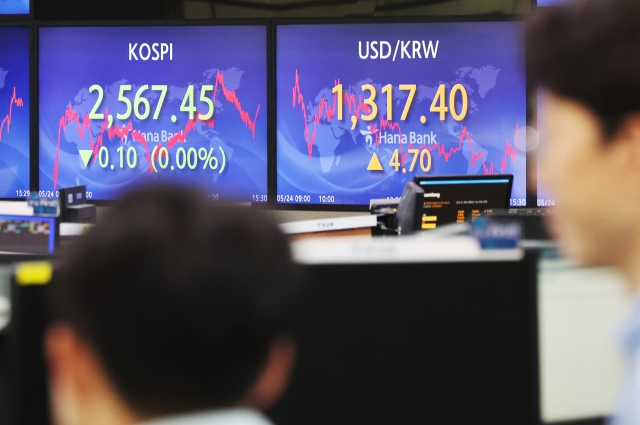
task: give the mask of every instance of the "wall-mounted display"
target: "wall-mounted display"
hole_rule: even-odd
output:
[[[150,182],[165,181],[201,188],[211,199],[223,201],[267,202],[267,25],[262,25],[183,26],[93,26],[59,27],[39,26],[38,31],[38,106],[39,190],[43,196],[57,196],[59,187],[87,185],[87,200],[110,200],[118,198],[127,189]]]
[[[405,184],[416,176],[447,175],[514,174],[511,206],[526,206],[526,84],[521,22],[440,22],[431,23],[280,24],[276,26],[277,162],[277,200],[279,204],[336,205],[368,206],[370,199],[400,197]]]

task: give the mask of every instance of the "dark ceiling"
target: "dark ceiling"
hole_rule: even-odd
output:
[[[252,18],[285,17],[334,17],[357,16],[428,16],[502,14],[526,13],[530,8],[532,0],[89,0],[33,0],[36,19],[45,20],[120,20],[143,19]]]

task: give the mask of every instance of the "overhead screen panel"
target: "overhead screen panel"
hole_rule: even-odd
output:
[[[304,204],[366,205],[373,198],[399,197],[405,184],[415,176],[506,173],[515,175],[511,204],[518,206],[526,204],[526,154],[524,134],[526,123],[526,88],[523,50],[521,40],[522,22],[467,22],[455,23],[301,25],[278,25],[277,30],[277,192],[279,203]]]
[[[23,198],[29,196],[30,182],[29,160],[30,144],[30,92],[29,77],[30,73],[29,56],[29,27],[0,27],[0,198]]]
[[[39,27],[39,184],[44,196],[57,196],[59,187],[86,185],[88,200],[115,200],[128,189],[148,182],[165,181],[201,188],[211,199],[250,202],[267,202],[267,77],[266,26],[140,26],[136,27]]]
[[[0,0],[0,15],[13,15],[30,14],[30,0]]]

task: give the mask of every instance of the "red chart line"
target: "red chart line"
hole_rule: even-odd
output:
[[[464,127],[459,138],[460,143],[458,147],[447,149],[441,142],[427,148],[431,151],[436,150],[439,157],[443,157],[447,163],[452,155],[462,150],[465,141],[469,144],[471,159],[471,167],[475,168],[476,161],[481,160],[482,168],[485,174],[496,174],[495,168],[493,163],[488,164],[485,156],[483,152],[474,153],[474,142],[466,128]],[[508,163],[510,157],[512,164],[516,161],[519,144],[519,127],[516,123],[515,141],[513,149],[508,140],[505,143],[504,155],[501,161],[500,175],[505,173]]]
[[[336,116],[338,95],[334,94],[333,102],[330,106],[324,96],[320,101],[317,108],[317,112],[313,116],[313,129],[310,131],[305,101],[300,87],[298,71],[296,69],[295,82],[292,92],[293,102],[294,108],[299,106],[303,114],[304,120],[304,128],[305,138],[307,143],[309,159],[312,159],[312,151],[317,133],[317,125],[325,118],[327,122],[331,122],[332,118]],[[353,114],[359,119],[363,112],[368,115],[372,109],[368,105],[364,104],[361,97],[354,94],[343,93],[343,103],[346,107],[348,113]],[[389,120],[386,126],[394,127]],[[377,145],[381,141],[378,135],[377,140]],[[338,79],[335,84],[341,84]],[[374,124],[371,131],[374,132]]]
[[[83,118],[69,103],[64,115],[59,119],[58,140],[53,176],[54,190],[57,186],[61,137],[62,133],[66,131],[68,125],[73,124],[77,125],[79,138],[83,141],[88,135],[94,163],[98,158],[99,151],[103,144],[105,133],[109,141],[113,140],[117,137],[120,143],[130,138],[135,142],[139,143],[143,146],[149,166],[149,173],[153,174],[153,170],[150,152],[145,135],[134,127],[130,119],[126,125],[121,127],[115,124],[109,129],[108,122],[109,110],[105,109],[104,116],[99,133],[94,136],[91,130],[91,121],[87,113]],[[223,74],[217,70],[213,100],[215,105],[219,87],[224,98],[236,108],[242,121],[252,134],[252,139],[255,139],[256,124],[260,108],[259,104],[252,120],[248,112],[243,109],[235,90],[230,90],[225,86]],[[213,118],[204,122],[199,117],[201,111],[196,111],[194,119],[188,120],[183,129],[172,136],[166,143],[168,150],[178,143],[185,143],[187,135],[196,129],[198,123],[214,128],[215,123]]]
[[[23,99],[17,96],[16,91],[16,87],[14,87],[12,96],[10,102],[9,108],[9,112],[3,119],[0,124],[0,141],[2,141],[4,127],[6,126],[6,133],[9,134],[12,121],[12,114],[14,105],[18,107],[23,107],[24,105]]]
[[[294,87],[292,91],[294,108],[299,107],[303,114],[305,139],[307,144],[309,159],[312,160],[312,150],[315,143],[317,132],[317,126],[324,120],[330,123],[336,115],[337,105],[337,94],[334,94],[333,104],[329,105],[325,98],[321,98],[317,107],[317,111],[312,117],[313,128],[310,128],[305,101],[301,90],[298,71],[296,70]],[[460,146],[447,149],[441,142],[430,146],[420,145],[419,149],[427,149],[433,153],[434,149],[438,155],[448,162],[452,155],[461,151],[465,142],[469,144],[471,156],[471,165],[474,169],[477,161],[481,160],[482,168],[485,174],[496,174],[494,164],[488,162],[483,152],[474,153],[474,142],[465,126],[459,138]],[[378,124],[372,122],[370,132],[376,136],[376,145],[380,145],[382,131],[388,130],[397,132],[402,140],[402,132],[400,123],[388,120],[382,115]],[[345,93],[343,97],[343,101],[349,113],[353,113],[358,119],[363,112],[366,114],[370,113],[370,107],[362,102],[361,95],[356,98],[355,94]],[[517,158],[518,144],[518,125],[516,125],[515,144],[513,148],[507,139],[505,147],[504,156],[501,160],[501,173],[504,173],[507,167],[509,157],[513,164]],[[416,149],[410,142],[406,151],[400,142],[399,153],[403,167],[408,159],[408,149]],[[341,84],[338,79],[335,84]]]

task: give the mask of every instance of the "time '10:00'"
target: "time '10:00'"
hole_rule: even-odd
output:
[[[277,195],[277,202],[284,203],[312,203],[312,195]],[[318,195],[318,203],[335,203],[335,196],[330,196]]]

